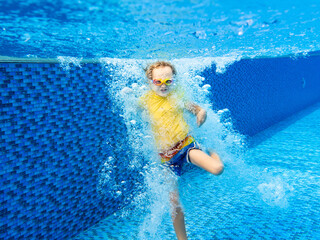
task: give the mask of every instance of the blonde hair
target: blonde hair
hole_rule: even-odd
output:
[[[163,61],[158,61],[150,65],[145,69],[146,75],[148,79],[152,79],[153,70],[160,67],[170,67],[172,70],[173,75],[176,75],[176,70],[175,68],[171,63]]]

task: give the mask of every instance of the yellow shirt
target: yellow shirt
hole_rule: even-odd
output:
[[[179,98],[175,92],[171,93],[166,97],[161,97],[151,90],[144,95],[140,98],[140,102],[143,107],[146,108],[149,114],[150,118],[151,125],[158,148],[160,151],[167,150],[186,137],[189,131],[189,127],[184,119],[183,115],[183,111],[184,103],[181,98]]]

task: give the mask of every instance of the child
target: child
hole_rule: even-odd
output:
[[[193,137],[189,135],[189,127],[183,117],[183,109],[186,109],[196,116],[198,126],[200,126],[206,121],[206,111],[199,106],[193,103],[184,101],[180,93],[172,89],[172,85],[176,71],[173,65],[167,62],[159,61],[149,66],[146,70],[146,75],[148,79],[151,90],[140,98],[141,104],[147,111],[149,115],[152,128],[162,164],[172,170],[176,175],[181,176],[182,172],[182,165],[187,162],[202,168],[215,175],[221,174],[224,167],[218,155],[212,152],[210,156],[203,152]],[[173,208],[172,218],[175,231],[178,239],[187,239],[183,212],[180,205],[178,191],[170,193],[170,198]]]

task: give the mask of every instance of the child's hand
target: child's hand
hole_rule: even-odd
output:
[[[204,109],[200,109],[202,110],[199,110],[196,116],[197,118],[197,124],[199,128],[206,120],[207,116],[207,115],[206,111]]]

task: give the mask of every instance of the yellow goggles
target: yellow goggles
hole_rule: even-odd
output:
[[[153,81],[153,85],[154,84],[157,86],[161,86],[163,84],[167,85],[171,85],[173,82],[173,80],[169,78],[165,79],[155,79],[151,80]]]

